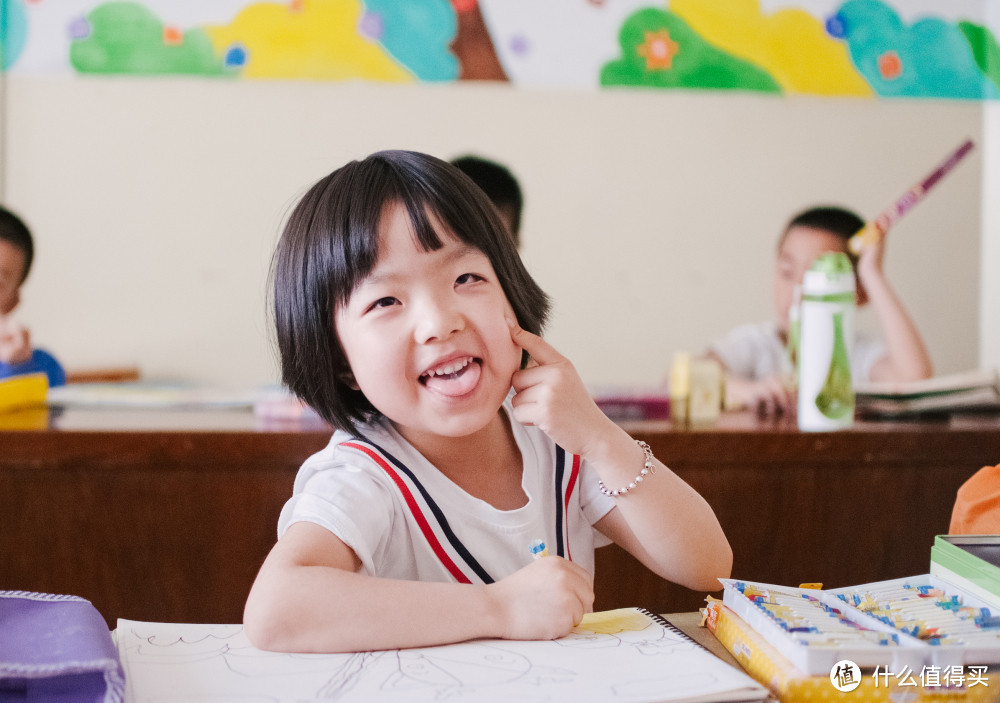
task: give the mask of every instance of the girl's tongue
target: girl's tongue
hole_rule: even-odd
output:
[[[424,385],[429,389],[444,396],[457,397],[469,393],[478,383],[481,373],[481,364],[479,360],[472,360],[462,368],[452,373],[442,375],[432,374],[423,377]]]

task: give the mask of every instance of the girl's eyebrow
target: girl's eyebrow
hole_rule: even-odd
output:
[[[480,255],[485,257],[484,253],[476,247],[470,244],[463,242],[461,242],[457,248],[445,257],[445,261],[455,261],[470,256]]]

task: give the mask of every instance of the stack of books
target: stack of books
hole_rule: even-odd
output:
[[[856,408],[859,415],[873,417],[902,417],[932,414],[947,414],[959,412],[1000,412],[1000,383],[997,371],[993,369],[972,371],[936,377],[920,381],[903,383],[885,382],[874,382],[856,386]]]

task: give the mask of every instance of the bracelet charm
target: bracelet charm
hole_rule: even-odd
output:
[[[643,449],[644,455],[644,466],[640,472],[629,484],[618,489],[612,490],[608,489],[602,480],[599,481],[599,489],[604,495],[612,497],[617,497],[626,495],[633,490],[649,475],[655,472],[654,456],[649,446],[646,442],[640,440],[636,440],[637,444]]]

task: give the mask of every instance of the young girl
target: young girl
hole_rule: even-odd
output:
[[[292,212],[277,248],[273,269],[276,325],[284,382],[338,429],[327,448],[305,461],[279,520],[279,540],[261,568],[246,604],[244,623],[248,638],[261,649],[307,652],[357,651],[434,645],[476,638],[548,639],[564,635],[593,607],[593,549],[614,540],[663,577],[697,590],[717,590],[731,569],[732,551],[709,505],[692,489],[605,416],[591,400],[572,365],[538,335],[548,312],[548,299],[526,271],[494,207],[469,178],[445,161],[414,152],[386,151],[342,167],[314,185]],[[535,559],[536,539],[544,542],[550,556]]]

